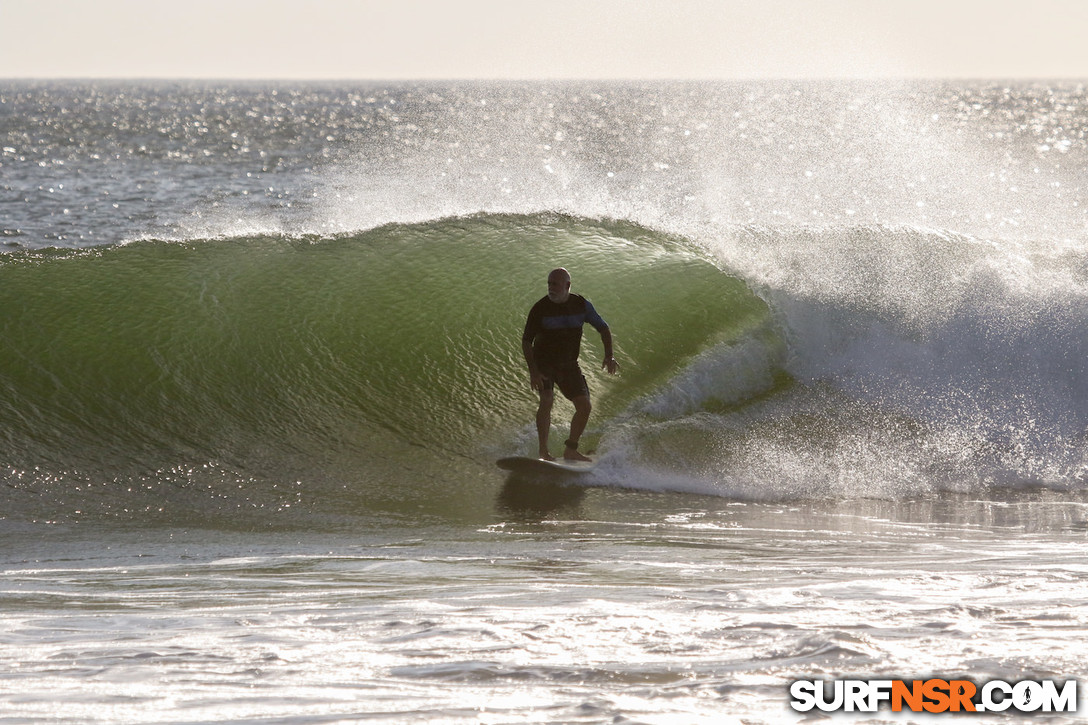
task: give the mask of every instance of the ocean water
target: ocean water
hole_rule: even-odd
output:
[[[284,83],[0,81],[0,716],[7,722],[480,722],[781,723],[813,719],[789,707],[791,681],[852,678],[1085,679],[1088,654],[1088,96],[1084,82],[432,83]],[[524,316],[559,265],[613,326],[621,375],[600,373],[601,343],[589,329],[581,355],[596,405],[585,440],[601,464],[578,481],[536,482],[499,471],[493,459],[534,449],[534,404],[519,346]],[[924,722],[923,715],[840,715],[851,722]],[[571,409],[559,402],[552,441],[560,444]],[[1033,716],[1031,721],[1076,722],[1080,713]]]

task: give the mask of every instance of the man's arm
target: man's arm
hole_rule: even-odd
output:
[[[611,333],[609,327],[605,326],[599,330],[604,348],[604,353],[605,357],[601,368],[607,369],[610,374],[614,374],[618,371],[619,366],[613,355],[613,342]]]
[[[543,384],[543,378],[536,364],[532,340],[523,339],[522,344],[523,348],[523,352],[530,375],[531,386],[534,391],[540,391]]]
[[[539,392],[543,386],[543,377],[537,365],[533,345],[536,338],[540,331],[540,321],[538,312],[539,302],[530,309],[522,335],[522,346],[524,358],[529,371],[532,390]]]
[[[613,343],[610,329],[607,323],[599,314],[593,306],[589,299],[585,300],[586,310],[586,321],[594,327],[598,331],[601,336],[604,347],[605,358],[602,367],[608,370],[609,374],[614,374],[618,371],[619,367],[613,355]]]

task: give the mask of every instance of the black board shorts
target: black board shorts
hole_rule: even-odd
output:
[[[543,377],[542,391],[553,392],[554,386],[558,386],[562,394],[570,401],[580,396],[589,396],[589,390],[588,385],[579,365],[575,363],[553,366],[541,366],[540,370]]]

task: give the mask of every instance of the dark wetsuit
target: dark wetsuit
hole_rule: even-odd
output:
[[[532,342],[535,361],[544,379],[544,390],[551,390],[553,385],[558,385],[564,396],[570,399],[589,394],[588,387],[578,364],[583,325],[588,322],[601,333],[609,327],[587,300],[578,294],[570,294],[565,303],[554,303],[546,296],[539,300],[530,310],[523,335],[523,341]]]

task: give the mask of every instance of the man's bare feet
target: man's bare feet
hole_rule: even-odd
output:
[[[572,461],[591,461],[590,458],[582,454],[575,448],[568,447],[565,451],[563,457],[565,460]]]
[[[542,451],[538,456],[539,460],[554,461],[556,458],[546,451]]]

